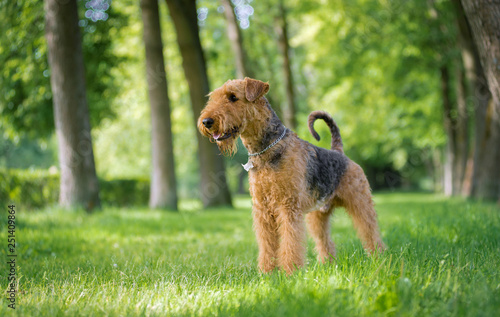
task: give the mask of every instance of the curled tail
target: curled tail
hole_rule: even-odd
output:
[[[314,129],[314,123],[317,119],[321,119],[325,121],[329,128],[332,136],[331,145],[331,149],[343,153],[343,146],[341,137],[339,129],[332,117],[327,113],[323,111],[314,111],[309,114],[308,120],[308,124],[309,130],[315,139],[319,141],[320,137]]]

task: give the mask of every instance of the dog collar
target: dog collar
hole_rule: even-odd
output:
[[[252,160],[251,162],[251,157],[258,156],[262,154],[274,146],[280,141],[281,141],[284,136],[285,136],[287,129],[284,125],[283,128],[284,128],[283,132],[280,137],[264,149],[261,151],[257,153],[248,153],[249,158],[247,163],[246,164],[242,164],[243,168],[248,172],[250,169],[254,167],[253,164]]]
[[[284,130],[280,137],[277,139],[271,144],[261,151],[257,153],[248,153],[249,158],[250,157],[257,156],[262,154],[274,146],[283,138],[286,133],[287,129],[285,126],[283,126]]]

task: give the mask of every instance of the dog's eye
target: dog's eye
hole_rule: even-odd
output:
[[[235,102],[239,99],[233,94],[230,94],[228,97],[229,101],[234,102]]]

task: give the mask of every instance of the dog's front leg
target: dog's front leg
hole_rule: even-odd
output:
[[[282,209],[278,214],[277,218],[279,235],[281,239],[279,249],[279,258],[281,267],[285,270],[287,274],[291,274],[295,269],[301,267],[305,264],[306,242],[306,234],[304,218],[301,212],[288,209]]]
[[[270,272],[276,268],[277,264],[277,255],[279,244],[279,240],[276,220],[273,214],[258,204],[254,204],[253,210],[254,228],[255,231],[259,249],[258,265],[260,270],[265,273]]]

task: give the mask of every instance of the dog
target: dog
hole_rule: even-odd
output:
[[[300,139],[294,132],[285,127],[271,107],[265,96],[269,89],[269,84],[259,80],[248,78],[231,80],[209,94],[209,99],[198,120],[198,128],[201,133],[217,144],[223,154],[229,156],[237,152],[236,139],[240,137],[244,146],[248,150],[249,162],[243,166],[249,172],[250,193],[252,197],[254,229],[259,247],[258,265],[261,272],[267,273],[279,268],[290,274],[296,269],[304,266],[306,254],[306,225],[315,242],[319,262],[329,262],[335,258],[335,246],[331,239],[330,228],[330,218],[335,207],[344,207],[351,218],[365,249],[369,254],[386,249],[380,236],[376,214],[369,184],[362,168],[345,155],[339,129],[332,117],[327,112],[315,111],[309,115],[308,126],[315,139],[320,140],[318,133],[314,129],[314,122],[318,119],[324,120],[330,129],[332,136],[331,150],[318,147]]]

